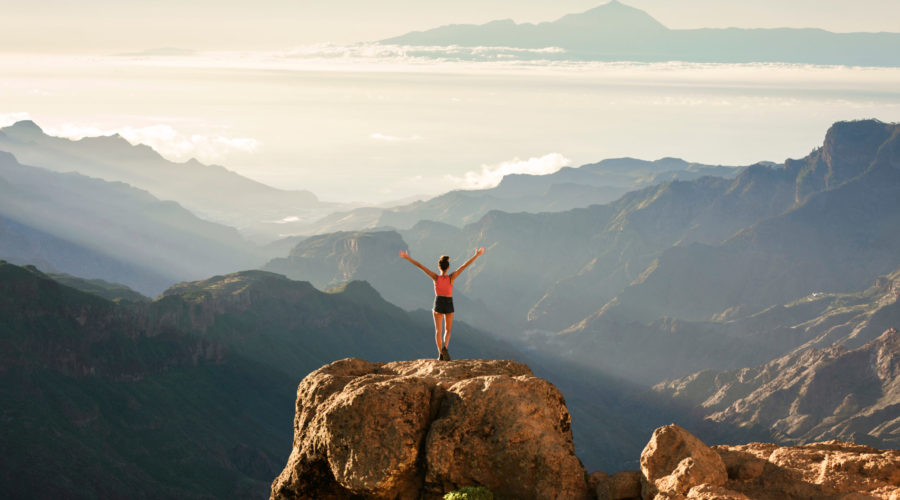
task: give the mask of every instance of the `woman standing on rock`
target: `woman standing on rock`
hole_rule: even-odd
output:
[[[453,283],[460,273],[476,260],[480,256],[486,251],[483,247],[476,250],[475,254],[453,273],[447,274],[450,264],[450,256],[443,255],[439,261],[440,274],[435,273],[417,261],[411,258],[408,251],[400,251],[399,255],[426,273],[434,282],[435,297],[433,311],[435,330],[435,339],[439,354],[438,360],[451,360],[448,349],[451,333],[454,310],[452,296]]]

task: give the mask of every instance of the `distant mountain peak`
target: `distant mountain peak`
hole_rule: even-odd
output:
[[[601,4],[581,12],[582,13],[571,13],[565,15],[562,17],[575,16],[606,14],[614,12],[626,12],[628,11],[645,12],[641,10],[627,5],[616,0],[611,0],[611,1]]]
[[[840,121],[833,124],[826,133],[825,142],[825,146],[831,145],[837,142],[856,142],[874,135],[876,140],[881,139],[882,140],[887,134],[892,125],[876,119],[864,119],[862,120]]]
[[[668,29],[645,11],[624,4],[615,0],[609,2],[580,13],[568,14],[551,23],[555,25],[577,27],[595,27],[599,29],[610,29],[615,28],[667,30]]]
[[[861,173],[867,169],[875,159],[881,145],[897,130],[898,126],[871,119],[866,120],[844,121],[833,124],[827,132],[822,150],[823,159],[829,169],[828,177],[830,185],[843,181]]]
[[[16,138],[27,138],[45,134],[43,131],[33,120],[22,120],[0,130],[7,135]]]
[[[32,120],[21,120],[14,123],[11,127],[25,130],[30,129],[39,131],[43,130]]]

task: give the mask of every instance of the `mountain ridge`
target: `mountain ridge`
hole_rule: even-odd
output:
[[[651,62],[660,61],[716,62],[725,63],[768,62],[887,66],[900,67],[900,33],[836,33],[814,28],[728,28],[668,29],[645,12],[616,1],[612,1],[583,12],[563,16],[554,21],[518,24],[509,20],[478,25],[450,25],[406,34],[378,41],[383,44],[452,46],[501,46],[525,48],[559,47],[566,51],[562,54],[543,54],[547,58]]]
[[[152,296],[174,282],[253,265],[257,257],[255,248],[240,236],[235,229],[199,218],[175,202],[159,200],[149,193],[122,182],[111,182],[74,172],[62,173],[19,163],[14,155],[0,150],[0,232],[12,237],[0,239],[0,257],[26,264],[49,265],[47,270],[123,283]]]
[[[313,193],[304,190],[292,191],[277,189],[246,177],[219,165],[205,165],[194,158],[180,163],[167,160],[149,146],[142,144],[133,145],[119,134],[83,138],[75,140],[47,135],[34,121],[24,120],[0,130],[0,150],[13,153],[22,163],[62,173],[76,171],[84,175],[115,182],[123,182],[147,191],[160,199],[176,201],[202,218],[240,228],[246,234],[258,237],[257,231],[265,231],[264,221],[281,219],[288,216],[303,216],[317,218],[322,211],[336,206],[330,203],[320,201]]]
[[[591,205],[609,203],[633,190],[675,179],[694,179],[704,176],[734,177],[743,167],[709,165],[672,158],[663,158],[653,161],[624,157],[607,159],[575,167],[564,167],[553,173],[541,175],[525,174],[506,174],[499,184],[493,188],[451,191],[428,199],[389,208],[364,207],[345,212],[336,212],[312,223],[283,224],[282,227],[303,234],[320,234],[341,231],[371,230],[390,228],[400,230],[408,229],[423,220],[447,223],[458,227],[475,222],[491,210],[538,213],[543,212],[560,212]]]
[[[388,279],[369,280],[377,290],[404,307],[426,304],[431,292],[418,272],[390,259],[403,244],[425,265],[444,253],[460,259],[474,248],[485,246],[489,253],[456,284],[459,292],[486,307],[484,316],[467,306],[466,319],[536,349],[547,348],[568,360],[651,385],[673,376],[667,352],[684,362],[680,376],[703,368],[703,363],[724,368],[739,362],[764,362],[798,345],[771,337],[752,324],[766,324],[790,341],[800,336],[782,328],[777,308],[814,293],[856,293],[900,266],[894,246],[899,181],[896,166],[900,157],[894,133],[900,126],[871,120],[835,123],[828,131],[822,146],[803,158],[778,164],[760,164],[743,169],[735,179],[708,177],[687,181],[670,181],[631,192],[612,203],[553,213],[524,213],[488,212],[480,219],[461,228],[428,221],[389,235],[394,244],[377,259],[354,259],[354,268],[365,271],[386,270]],[[327,252],[305,254],[307,268],[338,277],[338,261],[325,258],[346,235],[334,233],[316,238],[330,241]],[[642,344],[629,342],[628,337],[641,338],[647,346],[669,346],[640,355]],[[390,290],[420,294],[405,302],[392,295]],[[743,333],[751,332],[772,343],[769,349]],[[773,313],[754,320],[754,315],[773,307]],[[678,339],[697,339],[703,347],[685,343]],[[729,332],[730,347],[723,342],[722,330]],[[647,355],[657,361],[646,367]]]
[[[694,407],[710,421],[725,422],[745,427],[754,426],[770,429],[779,441],[793,444],[828,439],[836,439],[883,447],[897,447],[900,443],[900,431],[896,423],[900,415],[900,372],[897,361],[900,357],[900,333],[892,328],[857,349],[850,349],[838,344],[822,348],[806,349],[774,360],[764,365],[721,372],[710,371],[700,372],[681,379],[661,383],[654,387],[657,392]]]
[[[900,125],[865,120],[857,122],[839,122],[834,129],[879,127],[890,131],[876,147],[863,147],[868,153],[860,157],[853,154],[849,160],[840,155],[826,156],[826,148],[819,149],[803,160],[786,162],[783,170],[787,184],[795,187],[794,198],[785,210],[743,228],[718,245],[700,242],[672,247],[662,253],[654,267],[597,314],[621,315],[626,318],[652,320],[666,315],[692,320],[707,318],[737,304],[744,304],[756,309],[792,300],[816,291],[847,291],[861,288],[879,275],[891,272],[898,264],[886,249],[892,245],[889,227],[895,215],[893,204],[895,193],[900,187],[900,170],[895,166],[900,153]],[[682,294],[672,296],[667,291],[676,282],[694,284],[707,292],[701,295]],[[766,171],[745,171],[744,176],[759,176]],[[810,245],[820,250],[815,256],[809,254]],[[859,200],[868,200],[864,211],[859,208]],[[850,267],[845,265],[851,256],[858,256]],[[808,193],[803,189],[807,186],[815,186]]]

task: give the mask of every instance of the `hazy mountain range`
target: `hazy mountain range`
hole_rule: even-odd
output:
[[[194,161],[173,164],[146,146],[132,145],[119,136],[91,137],[75,141],[47,135],[34,122],[22,121],[0,131],[0,178],[9,194],[0,205],[0,257],[19,264],[34,264],[47,271],[123,283],[151,297],[177,282],[258,266],[275,257],[284,257],[301,238],[287,238],[262,247],[252,242],[266,242],[283,233],[316,234],[341,229],[358,229],[382,226],[407,228],[426,218],[458,225],[477,220],[490,210],[558,211],[609,201],[632,189],[676,178],[690,179],[705,175],[733,176],[739,169],[690,163],[673,158],[651,162],[632,159],[607,160],[577,168],[565,168],[551,175],[510,175],[496,189],[455,191],[427,200],[388,209],[374,207],[338,212],[311,223],[296,214],[311,218],[341,208],[337,205],[320,202],[310,193],[280,191],[240,176],[221,167],[204,165]],[[318,285],[335,282],[307,277]],[[405,307],[413,302],[400,300]]]
[[[493,211],[463,228],[423,221],[390,237],[388,232],[372,232],[370,239],[393,238],[399,247],[398,234],[414,255],[427,263],[445,253],[460,263],[474,247],[488,247],[491,264],[473,268],[457,286],[465,295],[482,300],[489,309],[500,311],[517,327],[562,331],[601,311],[606,318],[648,321],[667,316],[695,319],[708,318],[738,304],[747,312],[822,290],[854,290],[900,264],[881,244],[860,251],[879,253],[850,269],[806,275],[800,270],[779,270],[785,277],[758,277],[760,287],[745,287],[746,279],[714,281],[722,272],[762,273],[749,262],[707,272],[702,266],[713,266],[725,259],[705,261],[710,252],[727,252],[750,235],[807,212],[823,224],[843,223],[839,229],[821,233],[839,238],[843,232],[869,230],[890,239],[885,219],[898,212],[882,207],[884,218],[874,218],[848,206],[865,196],[861,191],[845,196],[837,188],[846,182],[850,189],[896,189],[889,162],[874,168],[876,154],[888,155],[895,126],[873,121],[838,123],[827,133],[825,145],[803,160],[791,160],[782,165],[760,164],[744,169],[736,178],[706,177],[688,181],[671,181],[628,193],[612,203],[554,213],[510,213]],[[680,295],[671,298],[672,281],[662,281],[669,269],[682,270],[684,262],[668,265],[668,260],[683,255],[698,259],[691,276],[679,275]],[[356,260],[353,269],[385,269],[386,263],[367,263],[354,245],[341,244],[327,250]],[[823,197],[844,202],[842,214],[865,219],[857,221],[824,216],[816,207]],[[390,275],[399,288],[416,289],[417,271],[411,268],[405,272],[394,264]],[[800,228],[782,229],[757,240],[777,246],[814,223],[806,220]],[[705,293],[693,284],[708,277],[707,289],[720,286],[740,287],[744,296]],[[845,252],[829,258],[838,259],[857,250],[853,240],[828,246],[828,252]],[[304,265],[331,276],[337,276],[334,263],[306,260]],[[768,296],[769,288],[781,283],[789,289]],[[891,196],[878,196],[877,203],[893,204]],[[805,258],[804,247],[798,247],[794,259]],[[301,242],[295,255],[304,254],[308,245]],[[658,303],[648,299],[658,292]],[[860,175],[859,183],[847,182]],[[651,286],[659,279],[659,291]],[[762,256],[760,250],[747,255]]]
[[[834,33],[823,30],[782,28],[776,29],[669,29],[643,11],[613,0],[607,3],[581,13],[566,15],[552,22],[518,24],[509,19],[493,21],[482,25],[448,25],[424,31],[417,31],[379,41],[380,43],[419,46],[483,46],[537,49],[553,47],[564,49],[563,53],[541,52],[538,57],[550,59],[579,59],[609,61],[678,61],[726,63],[769,62],[881,66],[900,66],[900,33]]]
[[[203,277],[257,265],[256,248],[241,237],[235,229],[201,219],[174,202],[159,200],[148,193],[120,182],[110,182],[73,172],[61,173],[20,164],[10,153],[0,152],[0,257],[18,263],[40,265],[44,270],[123,283],[153,297],[174,282]]]
[[[521,339],[524,331],[532,331],[534,346],[551,349],[570,360],[648,383],[710,366],[733,367],[743,362],[761,362],[800,345],[783,342],[773,349],[750,348],[764,343],[765,328],[745,339],[723,338],[709,324],[735,325],[770,307],[785,304],[814,293],[847,293],[867,288],[876,278],[900,267],[897,236],[900,192],[899,126],[871,120],[837,123],[828,131],[823,145],[805,158],[778,165],[756,165],[742,171],[736,178],[706,177],[689,181],[673,181],[632,192],[612,203],[556,213],[537,214],[493,212],[462,228],[424,220],[408,230],[326,234],[300,242],[287,258],[271,261],[267,268],[332,284],[351,278],[366,278],[387,297],[406,307],[429,307],[431,285],[418,270],[391,259],[403,245],[428,266],[445,252],[458,264],[477,246],[488,247],[487,257],[466,271],[456,287],[473,304],[468,317],[476,326]],[[668,342],[684,338],[685,359],[673,355],[682,351]],[[550,332],[563,332],[544,345]]]
[[[303,234],[320,234],[329,232],[381,228],[408,229],[424,219],[459,226],[475,222],[491,210],[514,212],[558,212],[591,205],[608,203],[635,189],[676,179],[687,180],[708,176],[732,177],[738,174],[740,168],[697,164],[674,158],[664,158],[653,162],[630,158],[617,158],[577,167],[565,167],[554,173],[543,175],[511,174],[504,177],[498,186],[486,189],[456,190],[425,200],[388,208],[367,207],[333,213],[313,223],[298,223],[281,226]]]
[[[46,135],[36,123],[25,120],[0,130],[0,150],[14,154],[18,160],[24,164],[63,173],[74,172],[108,181],[123,182],[148,192],[157,198],[176,202],[204,219],[238,228],[244,235],[271,241],[278,233],[266,233],[266,221],[275,221],[288,217],[303,217],[313,220],[338,207],[337,204],[320,202],[310,191],[287,191],[273,188],[242,176],[221,166],[203,164],[193,159],[184,163],[170,162],[146,145],[133,145],[119,135],[94,137],[72,140]]]

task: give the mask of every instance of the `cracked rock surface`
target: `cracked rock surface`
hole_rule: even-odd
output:
[[[589,497],[584,467],[574,453],[569,414],[561,393],[550,383],[533,375],[526,365],[510,361],[465,360],[449,362],[422,360],[375,364],[359,359],[345,359],[325,366],[307,376],[299,386],[295,413],[293,449],[284,471],[273,481],[271,499],[340,498],[430,499],[465,486],[482,485],[504,498],[537,499],[585,499]]]

